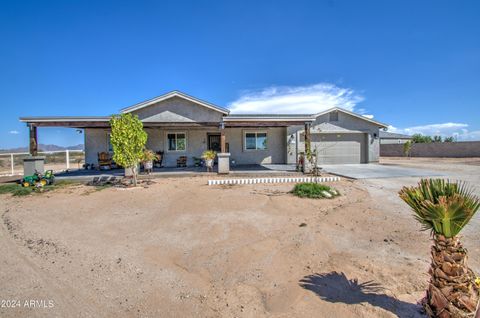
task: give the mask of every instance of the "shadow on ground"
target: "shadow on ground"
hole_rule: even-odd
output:
[[[424,317],[420,306],[399,300],[392,296],[384,294],[385,289],[378,284],[372,281],[368,281],[360,284],[357,279],[348,279],[344,273],[330,272],[331,273],[315,274],[306,276],[299,282],[300,286],[317,294],[323,300],[334,303],[356,304],[367,303],[391,312],[401,318],[412,317]]]

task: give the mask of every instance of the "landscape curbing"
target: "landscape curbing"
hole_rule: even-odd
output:
[[[271,183],[287,183],[310,182],[318,183],[323,182],[328,182],[339,181],[341,177],[335,176],[331,177],[287,177],[265,178],[258,178],[236,179],[220,179],[208,180],[208,185],[220,185],[243,184],[248,184]]]

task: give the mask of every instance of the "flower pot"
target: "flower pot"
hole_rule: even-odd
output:
[[[214,162],[214,160],[212,159],[206,159],[205,162],[206,167],[209,168],[213,168]]]
[[[153,169],[153,161],[148,161],[144,162],[144,169],[148,170]]]

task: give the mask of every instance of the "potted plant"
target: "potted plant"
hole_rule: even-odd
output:
[[[209,172],[210,171],[213,169],[214,161],[214,160],[216,156],[216,152],[212,150],[207,150],[203,152],[202,157],[205,160],[205,164]]]
[[[142,162],[144,166],[144,170],[148,172],[150,172],[153,168],[153,162],[154,160],[158,160],[159,156],[154,151],[147,149],[145,149],[143,153]]]

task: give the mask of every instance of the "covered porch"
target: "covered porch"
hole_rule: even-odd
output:
[[[218,163],[213,171],[220,173],[281,172],[295,171],[295,164],[287,165],[287,127],[303,125],[309,132],[311,118],[303,115],[275,116],[255,115],[237,115],[223,118],[221,122],[156,122],[148,121],[144,122],[144,128],[148,135],[146,148],[163,154],[162,167],[154,169],[153,174],[192,174],[201,173],[207,169],[198,165],[198,160],[205,150],[215,150],[218,154]],[[34,158],[38,153],[38,127],[62,127],[82,129],[85,137],[85,163],[99,170],[72,171],[64,174],[70,176],[95,175],[107,174],[118,175],[122,174],[124,170],[101,170],[99,164],[99,157],[101,153],[105,153],[112,157],[114,152],[110,142],[110,117],[31,117],[20,119],[29,126],[30,136],[30,153]],[[185,157],[186,167],[176,168],[180,157]]]
[[[270,164],[260,165],[252,164],[250,165],[235,165],[230,167],[230,173],[237,176],[263,176],[261,175],[275,176],[294,175],[299,174],[296,169],[296,165],[282,164]],[[152,172],[148,174],[143,172],[140,173],[139,178],[146,178],[179,177],[204,176],[213,176],[217,174],[218,170],[217,164],[212,172],[207,172],[205,167],[193,167],[177,168],[173,167],[167,168],[154,168]],[[55,174],[57,179],[62,179],[84,181],[88,181],[99,176],[113,176],[122,177],[124,173],[123,169],[101,170],[94,170],[76,169]]]

